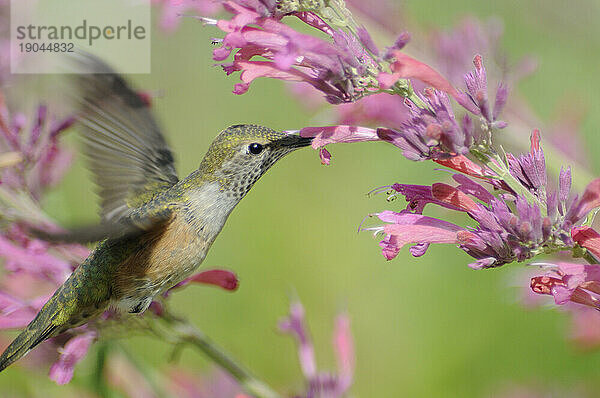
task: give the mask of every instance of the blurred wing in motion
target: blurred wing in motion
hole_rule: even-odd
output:
[[[89,166],[98,189],[101,208],[100,213],[102,221],[101,225],[78,228],[63,233],[47,234],[37,231],[38,236],[51,240],[90,242],[149,229],[170,217],[170,208],[157,205],[153,208],[151,200],[156,193],[174,185],[178,180],[172,154],[149,108],[149,104],[137,93],[129,87],[125,80],[101,60],[91,55],[77,52],[73,55],[77,70],[92,73],[71,75],[75,85],[75,101],[79,111],[78,117],[84,143],[84,151],[89,161]]]
[[[125,80],[99,59],[89,55],[76,54],[83,70],[89,70],[95,73],[76,75],[77,96],[86,154],[89,159],[89,165],[99,189],[101,201],[101,216],[104,221],[115,222],[128,215],[131,209],[139,206],[151,198],[155,192],[174,185],[178,180],[172,154],[150,110],[147,102],[128,86]]]

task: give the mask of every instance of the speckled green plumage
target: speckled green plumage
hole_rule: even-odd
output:
[[[247,143],[254,142],[265,143],[278,140],[285,135],[263,126],[251,125],[236,125],[230,127],[223,133],[217,136],[211,145],[199,168],[199,176],[206,180],[214,179],[217,171],[222,167],[224,163],[231,159],[234,153],[233,148],[237,147],[242,143]]]

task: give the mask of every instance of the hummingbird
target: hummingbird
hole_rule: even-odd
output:
[[[183,179],[178,179],[173,156],[145,98],[131,88],[127,82],[110,67],[95,57],[87,56],[80,61],[96,73],[79,75],[74,79],[77,90],[78,117],[85,154],[99,193],[101,224],[54,235],[55,240],[99,242],[91,253],[56,291],[28,325],[5,350],[0,357],[0,372],[42,342],[88,322],[110,308],[133,314],[144,312],[156,297],[192,274],[201,264],[232,211],[262,175],[276,162],[290,152],[310,144],[311,139],[256,125],[241,124],[228,127],[215,138],[201,162],[199,168]]]

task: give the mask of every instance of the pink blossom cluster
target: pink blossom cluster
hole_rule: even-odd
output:
[[[409,204],[400,212],[386,211],[375,214],[385,224],[364,229],[385,235],[380,244],[386,259],[393,259],[404,245],[411,244],[410,252],[415,256],[422,256],[432,243],[454,244],[476,260],[470,266],[479,269],[529,260],[540,254],[571,252],[573,257],[585,257],[591,264],[584,267],[559,265],[550,269],[552,274],[531,279],[534,292],[553,295],[557,304],[572,302],[599,309],[596,268],[599,264],[589,217],[600,204],[600,179],[593,179],[582,194],[572,193],[570,167],[562,168],[556,185],[549,182],[539,130],[533,131],[529,153],[521,155],[506,154],[496,141],[500,131],[510,130],[511,113],[501,118],[509,100],[509,85],[501,80],[491,87],[481,53],[498,57],[499,27],[493,21],[486,27],[467,19],[460,29],[450,34],[438,33],[434,38],[431,54],[451,78],[445,77],[428,64],[406,54],[405,49],[409,36],[404,32],[392,46],[381,52],[365,28],[358,25],[342,3],[296,2],[227,1],[224,6],[234,16],[214,22],[226,35],[213,55],[216,60],[224,60],[233,54],[233,63],[224,65],[225,72],[241,71],[242,83],[236,85],[236,94],[245,93],[255,78],[264,77],[308,83],[322,93],[330,104],[351,103],[340,107],[342,118],[349,118],[357,125],[341,124],[323,127],[308,127],[299,131],[302,136],[314,137],[313,148],[319,149],[322,163],[329,164],[332,155],[325,149],[325,144],[367,141],[385,141],[398,147],[408,160],[432,160],[455,171],[453,184],[441,182],[428,186],[417,186],[397,183],[384,188],[392,197],[403,195]],[[434,204],[465,215],[471,223],[463,226],[422,214],[426,204]],[[325,38],[300,33],[285,24],[287,16],[293,16],[325,34]],[[529,69],[524,62],[509,82],[513,84]],[[463,117],[457,117],[452,100],[458,104]],[[366,11],[376,20],[381,20],[382,13]],[[332,8],[343,21],[330,18]],[[464,70],[468,61],[472,61],[472,70]],[[359,126],[363,121],[378,128]],[[288,5],[282,12],[280,4]]]

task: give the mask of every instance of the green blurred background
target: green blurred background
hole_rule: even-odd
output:
[[[331,341],[334,317],[341,309],[350,312],[356,348],[357,365],[353,395],[363,397],[488,397],[513,384],[537,385],[568,390],[585,385],[592,389],[600,387],[600,352],[580,352],[567,340],[568,316],[556,310],[525,310],[518,300],[519,290],[515,287],[516,265],[488,271],[474,271],[465,266],[471,258],[452,247],[432,247],[422,259],[411,258],[406,249],[393,261],[386,262],[371,234],[355,232],[364,215],[389,208],[400,209],[404,203],[387,203],[384,196],[366,197],[370,189],[395,182],[428,184],[446,176],[429,163],[412,163],[402,158],[396,148],[380,142],[332,146],[333,160],[331,167],[320,166],[316,153],[308,149],[292,154],[267,173],[233,213],[203,266],[235,269],[242,284],[234,294],[194,285],[171,296],[177,312],[186,316],[256,373],[282,392],[301,391],[299,367],[293,341],[275,331],[278,319],[287,313],[289,298],[298,296],[305,306],[321,370],[335,367]],[[589,111],[584,124],[585,139],[593,154],[600,142],[595,130],[600,123],[600,82],[596,79],[600,57],[600,5],[596,0],[556,1],[406,0],[404,19],[425,27],[449,28],[467,14],[483,17],[498,16],[505,24],[504,46],[511,59],[534,53],[540,64],[538,72],[518,87],[542,118],[551,118],[562,98],[568,97],[584,103]],[[236,96],[230,92],[238,77],[227,78],[219,68],[212,67],[210,38],[221,33],[185,18],[177,32],[169,36],[154,29],[151,74],[130,77],[141,87],[165,93],[154,106],[176,155],[181,176],[196,168],[214,136],[226,126],[239,123],[259,123],[278,129],[295,129],[316,123],[279,81],[258,80],[246,95]],[[62,185],[47,198],[48,212],[69,226],[95,219],[96,201],[88,175],[79,160]],[[45,377],[14,367],[0,376],[0,396],[61,396],[65,391],[90,384],[95,363],[94,350],[77,368],[72,385],[59,388]],[[151,367],[168,367],[169,346],[150,337],[130,337],[121,342]],[[199,373],[209,365],[200,354],[190,347],[183,352],[178,364]],[[598,171],[599,160],[592,158],[594,168]]]

